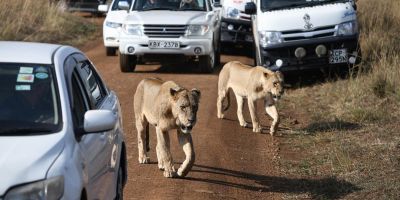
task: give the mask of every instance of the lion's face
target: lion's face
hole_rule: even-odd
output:
[[[196,122],[197,118],[197,113],[200,96],[200,91],[197,89],[193,89],[189,91],[185,89],[177,88],[172,88],[171,93],[173,101],[173,105],[172,109],[173,115],[177,118],[177,122],[176,122],[180,129],[183,133],[190,133]]]
[[[265,78],[264,83],[265,87],[268,91],[267,92],[271,93],[274,100],[276,101],[280,99],[284,92],[284,88],[283,86],[284,82],[284,78],[282,73],[278,71],[279,72],[274,72],[270,74],[265,74]]]

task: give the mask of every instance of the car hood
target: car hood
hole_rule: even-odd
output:
[[[0,196],[4,195],[9,188],[20,184],[31,182],[44,179],[48,170],[51,165],[62,151],[64,147],[64,143],[62,139],[62,134],[49,134],[51,135],[30,136],[0,137]]]
[[[128,15],[125,23],[130,24],[152,24],[175,25],[198,24],[202,24],[207,23],[207,12],[191,11],[175,11],[156,10],[152,11],[147,11],[133,12]]]
[[[308,15],[309,17],[309,23],[311,23],[313,28],[338,24],[356,19],[356,13],[350,3],[336,3],[334,4],[329,4],[311,7],[295,8],[294,9],[278,10],[258,13],[258,18],[257,22],[258,30],[275,31],[300,30],[305,30],[306,21],[305,16]]]
[[[105,21],[108,21],[118,23],[122,23],[125,19],[128,14],[127,11],[123,10],[119,10],[115,11],[112,11],[108,12],[106,17]]]

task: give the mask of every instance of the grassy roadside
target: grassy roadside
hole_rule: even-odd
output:
[[[302,193],[285,194],[284,198],[291,199],[306,198],[323,199],[397,199],[400,195],[400,60],[400,1],[396,0],[379,1],[371,0],[359,0],[358,5],[358,13],[360,29],[360,40],[363,58],[363,62],[360,66],[365,73],[359,73],[356,77],[343,80],[332,81],[288,92],[280,106],[283,113],[282,127],[291,127],[287,130],[282,130],[279,165],[283,176],[301,177],[307,180],[326,180],[330,181],[321,181],[315,184],[300,183],[297,187],[301,188]],[[295,111],[289,113],[285,113],[285,110]]]
[[[66,44],[75,46],[79,46],[91,39],[101,36],[100,28],[88,19],[83,18],[66,12],[62,12],[56,4],[50,4],[48,0],[13,0],[11,1],[0,1],[0,40],[25,41],[29,41],[53,43]]]

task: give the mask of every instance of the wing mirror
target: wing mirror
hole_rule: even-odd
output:
[[[247,4],[246,2],[245,9],[245,13],[251,15],[257,14],[256,13],[257,10],[256,5],[254,2],[248,2]]]
[[[100,132],[111,130],[116,126],[118,119],[116,115],[112,112],[109,110],[90,110],[85,113],[84,118],[84,123],[83,128],[85,132],[85,133],[89,133]]]
[[[98,6],[98,11],[101,12],[105,13],[108,12],[108,5],[106,4],[102,4]]]

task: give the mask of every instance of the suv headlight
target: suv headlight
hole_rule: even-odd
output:
[[[125,33],[131,35],[141,36],[142,34],[142,27],[141,25],[133,24],[124,24],[122,27]]]
[[[122,26],[122,24],[121,23],[111,22],[110,21],[106,21],[105,25],[108,27],[113,28],[118,28]]]
[[[206,34],[209,30],[209,26],[207,25],[189,25],[187,28],[186,35],[189,36],[202,36]]]
[[[282,43],[283,40],[281,32],[271,31],[259,31],[259,40],[260,44],[262,47],[266,47],[270,45]]]
[[[239,16],[240,12],[238,9],[231,7],[227,7],[226,11],[226,15],[224,15],[228,18],[230,18],[239,19],[240,15]]]
[[[357,21],[349,21],[351,22],[346,22],[338,25],[336,35],[338,36],[342,36],[353,35],[358,33],[358,25]]]
[[[49,178],[49,179],[41,181],[35,182],[20,186],[14,188],[7,192],[4,198],[4,200],[10,200],[19,199],[23,200],[28,199],[32,200],[53,199],[59,199],[63,196],[64,190],[64,178],[63,176],[59,176],[57,177]]]

